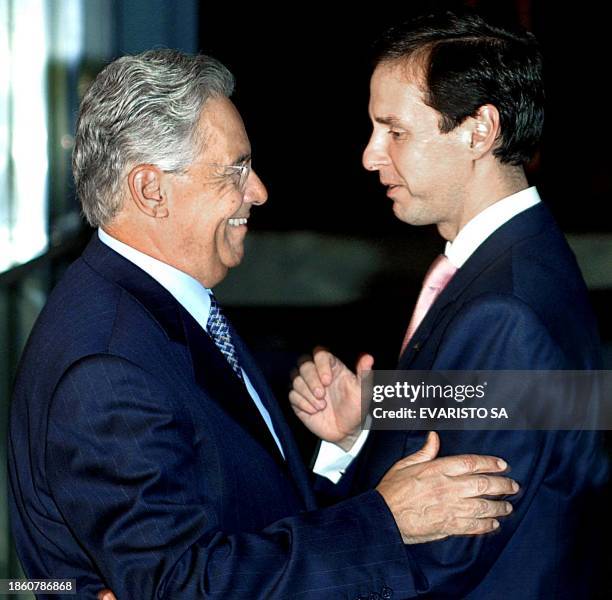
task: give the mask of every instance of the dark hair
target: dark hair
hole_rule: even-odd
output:
[[[490,103],[496,107],[500,115],[501,135],[493,154],[503,163],[518,165],[528,161],[532,156],[541,136],[544,116],[544,92],[542,78],[542,60],[537,41],[531,33],[499,27],[489,23],[472,11],[459,13],[448,12],[419,17],[388,30],[374,47],[375,65],[391,62],[401,62],[422,68],[425,103],[441,114],[440,131],[447,134],[470,116],[475,116],[480,106]]]

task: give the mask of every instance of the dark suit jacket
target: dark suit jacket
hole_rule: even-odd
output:
[[[72,265],[53,293],[34,328],[20,365],[11,411],[9,461],[11,518],[18,554],[29,578],[77,578],[78,597],[93,597],[100,588],[109,586],[120,600],[159,598],[313,598],[400,597],[414,586],[413,573],[391,513],[376,490],[317,512],[308,477],[282,413],[243,343],[235,337],[240,360],[269,411],[287,457],[285,462],[246,390],[209,337],[169,293],[144,272],[100,242],[95,234],[83,256]]]
[[[598,432],[485,431],[461,432],[443,431],[441,435],[441,455],[476,453],[504,457],[512,468],[510,475],[523,486],[519,494],[513,498],[514,513],[501,520],[501,530],[487,536],[454,538],[406,548],[408,553],[421,572],[417,596],[436,598],[504,599],[589,598],[590,568],[598,553],[593,544],[586,548],[594,529],[592,518],[600,517],[596,503],[607,476],[607,464]],[[400,359],[398,368],[420,370],[553,370],[601,368],[598,334],[581,274],[571,250],[546,207],[541,203],[514,217],[489,237],[458,271],[431,308]],[[373,431],[360,456],[347,475],[355,474],[353,494],[378,480],[394,461],[418,448],[424,439],[425,432]]]

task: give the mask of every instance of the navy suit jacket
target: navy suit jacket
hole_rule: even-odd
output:
[[[598,432],[441,431],[441,455],[473,453],[504,457],[511,467],[510,475],[522,485],[519,495],[511,497],[515,512],[502,520],[499,532],[479,537],[460,537],[407,547],[408,554],[421,572],[417,597],[488,599],[512,598],[531,599],[588,598],[593,564],[602,548],[593,547],[594,520],[599,517],[597,502],[607,478],[607,463]],[[430,370],[553,370],[602,368],[596,324],[587,297],[587,291],[574,256],[546,207],[541,203],[515,216],[489,237],[461,267],[433,305],[400,358],[399,369]],[[392,463],[415,450],[424,442],[425,432],[372,431],[359,458],[351,467],[353,494],[379,480]]]
[[[306,472],[282,413],[244,344],[235,336],[240,360],[270,414],[287,459],[283,459],[254,403],[210,338],[170,294],[143,271],[100,242],[96,234],[83,254],[70,268],[51,295],[32,332],[19,368],[11,411],[9,443],[10,506],[14,539],[24,569],[29,578],[77,578],[78,597],[93,598],[102,587],[109,586],[120,600],[159,598],[283,598],[316,599],[372,597],[401,598],[415,588],[414,574],[392,516],[381,496],[374,490],[319,511]]]

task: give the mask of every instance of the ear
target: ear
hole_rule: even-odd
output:
[[[128,182],[130,193],[132,200],[138,209],[148,216],[155,218],[166,218],[169,213],[167,200],[161,190],[161,181],[164,174],[156,165],[142,164],[133,168],[128,175]]]
[[[500,124],[499,113],[497,109],[494,105],[488,104],[480,107],[475,116],[468,119],[468,129],[469,133],[470,147],[477,158],[492,150],[500,133]]]

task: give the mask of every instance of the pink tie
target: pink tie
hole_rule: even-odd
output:
[[[424,318],[431,306],[458,269],[453,266],[445,255],[439,255],[432,264],[427,273],[424,279],[423,286],[420,293],[403,341],[400,354],[402,354],[412,336]]]

